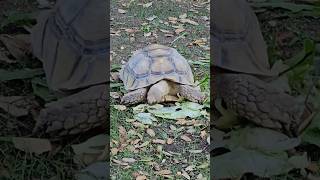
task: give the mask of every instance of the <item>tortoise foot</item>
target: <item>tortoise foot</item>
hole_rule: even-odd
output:
[[[244,74],[231,74],[218,74],[216,84],[218,96],[220,96],[226,104],[228,108],[232,110],[240,116],[258,125],[269,128],[283,131],[290,136],[297,136],[301,131],[301,126],[306,126],[304,121],[309,119],[303,116],[305,109],[304,103],[278,89],[267,83],[253,76]]]
[[[179,88],[179,94],[183,97],[190,101],[200,103],[204,102],[205,98],[206,98],[205,96],[201,91],[196,88],[186,85],[180,85]]]
[[[136,104],[142,102],[146,100],[147,93],[147,89],[145,88],[141,88],[136,90],[135,90],[128,93],[123,96],[121,100],[121,104],[130,105]]]
[[[106,85],[97,85],[99,86],[94,86],[75,94],[61,99],[55,102],[47,104],[45,109],[41,110],[40,114],[38,118],[37,123],[33,131],[35,135],[45,134],[51,137],[57,137],[76,134],[84,132],[94,128],[107,128],[107,120],[106,122],[107,114],[107,92]]]

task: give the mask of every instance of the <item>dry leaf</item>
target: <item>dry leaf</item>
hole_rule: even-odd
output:
[[[175,141],[171,138],[168,138],[167,140],[167,144],[169,144],[169,145],[173,143]]]
[[[122,161],[128,163],[133,163],[137,161],[133,158],[122,158]]]
[[[183,175],[186,179],[190,180],[191,178],[187,172],[183,170],[182,171],[182,177]]]
[[[205,38],[200,38],[202,39],[198,39],[192,42],[192,45],[196,45],[201,46],[205,45],[207,41]]]
[[[192,141],[191,138],[186,135],[182,135],[181,138],[183,140],[187,142],[191,142]]]
[[[173,131],[176,131],[177,129],[174,125],[170,125],[170,129]]]
[[[155,134],[154,130],[150,129],[147,129],[146,131],[148,135],[152,136],[150,137],[155,137],[156,134]]]
[[[112,80],[112,82],[115,82],[120,80],[120,77],[119,72],[112,72],[111,71],[110,76]]]
[[[127,166],[129,164],[124,162],[114,159],[111,160],[117,164],[124,166]]]
[[[132,122],[132,125],[135,127],[140,128],[144,128],[147,127],[143,124],[139,122]]]
[[[110,96],[115,99],[119,99],[120,98],[120,94],[117,92],[110,92]]]
[[[28,98],[21,96],[10,96],[6,97],[4,96],[0,96],[0,108],[5,111],[11,115],[15,117],[25,116],[28,115],[30,109],[31,111],[33,104],[32,103]]]
[[[176,24],[178,19],[174,17],[168,17],[169,22],[174,23],[172,24]]]
[[[180,19],[184,19],[187,18],[187,14],[185,13],[179,16]]]
[[[144,33],[144,37],[148,37],[151,36],[152,33],[150,32],[146,33]]]
[[[50,142],[48,139],[30,138],[25,138],[15,137],[11,139],[15,147],[16,148],[25,152],[30,153],[34,153],[38,155],[52,150],[52,147]]]
[[[171,21],[176,21],[179,20],[175,17],[168,17],[168,20]]]
[[[134,29],[126,29],[124,30],[128,33],[134,33],[139,31],[135,29]]]
[[[155,173],[155,174],[162,175],[168,175],[172,173],[170,170],[161,170],[156,172]]]
[[[161,32],[166,33],[172,33],[169,31],[164,29],[160,29]]]
[[[192,20],[188,19],[180,19],[180,22],[184,23],[188,23],[192,25],[200,25],[198,23]]]
[[[151,141],[154,143],[157,144],[166,144],[165,140],[157,139]]]
[[[113,105],[114,108],[120,111],[122,111],[126,110],[126,106],[122,105]]]
[[[154,15],[153,16],[147,17],[146,20],[151,21],[152,21],[156,18],[158,17]]]
[[[140,139],[136,139],[130,143],[133,145],[134,145],[138,144],[141,140]]]
[[[177,34],[181,34],[180,33],[186,30],[183,28],[179,28],[175,30],[176,35]]]
[[[189,150],[190,153],[194,153],[195,154],[200,153],[204,150]]]
[[[177,122],[175,124],[181,125],[185,125],[188,121],[187,121],[184,119],[177,119]]]
[[[123,126],[119,126],[120,139],[120,143],[123,144],[127,141],[127,134],[126,130]]]
[[[186,166],[185,171],[193,171],[194,169],[193,168],[195,167],[191,165],[187,167]]]
[[[202,139],[206,139],[207,134],[206,131],[205,132],[204,130],[200,132],[200,136]]]
[[[147,141],[145,142],[140,145],[136,145],[135,148],[141,148],[146,146],[150,144],[149,143],[151,142]]]
[[[152,6],[153,2],[148,2],[150,3],[143,4],[144,9],[145,8],[149,8],[148,7]]]
[[[14,56],[17,60],[24,58],[26,55],[27,54],[31,52],[30,39],[30,35],[22,34],[13,36],[5,34],[1,34],[3,35],[0,35],[0,40],[6,47],[13,57]]]
[[[123,14],[125,14],[127,11],[119,8],[118,11],[118,13]]]
[[[136,180],[147,180],[147,177],[144,175],[140,175],[142,176],[138,176],[137,175]]]
[[[200,173],[201,174],[197,175],[197,180],[207,180],[207,178],[203,177],[204,176]]]
[[[114,155],[116,155],[119,151],[119,149],[117,148],[112,148],[111,150],[111,154]]]

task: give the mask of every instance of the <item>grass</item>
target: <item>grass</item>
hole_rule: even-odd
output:
[[[208,131],[209,118],[204,116],[199,119],[204,125],[200,127],[186,126],[176,125],[176,120],[171,120],[158,118],[158,122],[151,125],[145,125],[142,127],[136,127],[130,120],[134,115],[131,107],[129,107],[123,112],[112,107],[119,104],[119,100],[112,98],[111,105],[111,138],[113,141],[111,148],[119,148],[120,134],[118,130],[120,125],[126,128],[128,145],[115,154],[111,156],[111,175],[112,179],[134,179],[133,176],[145,175],[151,179],[164,179],[164,177],[156,173],[162,170],[170,170],[169,175],[175,179],[183,179],[183,171],[189,166],[193,165],[194,169],[187,172],[191,179],[195,179],[200,174],[208,179],[209,175],[209,168],[205,165],[209,163],[209,153],[206,153],[207,144],[206,140],[200,137],[200,130]],[[174,1],[161,1],[153,2],[152,6],[145,8],[141,5],[146,2],[133,1],[129,5],[128,1],[111,1],[111,17],[114,18],[111,24],[111,30],[115,31],[119,31],[120,36],[111,36],[113,57],[113,65],[121,64],[122,61],[127,61],[132,54],[131,52],[143,47],[151,43],[157,43],[166,45],[174,48],[187,59],[191,61],[199,61],[200,58],[208,57],[209,51],[199,46],[189,46],[193,41],[202,38],[208,39],[209,35],[209,22],[201,20],[200,16],[209,16],[208,6],[198,9],[198,13],[188,10],[195,9],[193,2],[185,1],[178,2]],[[196,26],[178,22],[174,24],[167,21],[169,17],[178,17],[185,13],[191,18],[200,24]],[[209,66],[197,65],[192,65],[196,79],[200,81],[205,77],[209,77]],[[124,158],[133,158],[137,161],[126,166],[117,164],[112,160],[121,160]],[[185,36],[176,40],[182,33],[178,34],[174,33],[176,25],[183,25]],[[174,139],[172,144],[158,144],[151,142],[156,139],[167,140],[169,138]],[[180,138],[182,134],[187,134],[192,138],[192,142],[186,142]],[[124,29],[138,29],[137,33],[126,33]],[[156,137],[152,137],[147,133],[147,129],[153,129]],[[127,10],[126,14],[118,14],[118,8]],[[137,144],[140,145],[149,141],[147,145],[141,148],[134,148]],[[189,150],[200,150],[205,150],[201,153],[190,153]],[[119,87],[110,90],[114,92],[118,92],[123,88]],[[147,20],[147,17],[157,16],[151,21]],[[151,36],[144,37],[144,34],[152,32]],[[203,83],[206,89],[208,93],[208,83]],[[166,34],[172,34],[172,36],[166,36]],[[139,141],[136,145],[134,141]]]

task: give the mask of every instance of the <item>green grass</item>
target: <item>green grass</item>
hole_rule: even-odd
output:
[[[164,179],[164,177],[157,175],[155,171],[168,169],[173,173],[169,174],[175,179],[183,179],[183,176],[176,176],[177,172],[181,172],[185,168],[191,165],[195,166],[194,170],[188,173],[193,180],[200,173],[205,177],[209,177],[209,168],[196,168],[199,166],[209,162],[208,152],[196,154],[190,153],[189,150],[195,150],[204,149],[205,141],[199,136],[200,130],[209,129],[205,127],[194,127],[194,134],[189,134],[193,141],[191,142],[185,142],[180,137],[190,129],[190,126],[184,126],[176,125],[174,120],[158,118],[158,122],[143,128],[134,127],[132,122],[125,121],[133,118],[133,113],[131,107],[124,111],[120,111],[111,107],[111,140],[120,141],[118,128],[123,125],[127,132],[135,132],[136,134],[132,135],[128,135],[128,140],[132,142],[137,139],[143,138],[138,144],[149,141],[149,144],[141,149],[137,148],[138,152],[132,152],[131,150],[134,145],[129,145],[115,155],[111,157],[111,176],[114,179],[132,179],[134,173],[145,172],[150,179]],[[119,36],[112,37],[113,50],[117,55],[113,57],[114,66],[118,64],[122,61],[127,61],[133,51],[145,46],[150,42],[155,42],[166,45],[171,46],[170,43],[182,33],[178,35],[173,33],[174,37],[165,37],[160,29],[174,32],[175,28],[170,23],[166,24],[162,22],[168,22],[168,17],[178,17],[182,14],[187,13],[190,19],[198,21],[201,16],[209,16],[209,12],[204,8],[198,9],[198,14],[188,11],[192,6],[192,2],[186,1],[179,3],[172,1],[158,1],[148,8],[143,8],[136,0],[126,7],[122,7],[121,4],[128,1],[112,1],[111,7],[113,7],[111,14],[115,19],[112,23],[112,29],[115,31],[122,29],[130,29],[134,28],[140,30],[132,36],[128,33],[121,31]],[[187,46],[194,41],[201,38],[205,38],[209,39],[209,27],[203,22],[199,22],[198,26],[184,24],[186,36],[175,41],[172,45],[181,54],[187,59],[191,61],[196,61],[209,56],[209,52],[198,46]],[[206,78],[205,82],[201,86],[203,90],[209,92],[209,78],[209,65],[192,65],[192,68],[198,68],[194,71],[196,80],[200,81]],[[120,160],[123,158],[135,158],[137,161],[126,166],[119,165],[112,160]],[[174,139],[174,143],[170,145],[166,144],[154,144],[151,140],[158,139],[167,140],[169,137]],[[159,36],[153,40],[151,37],[144,37],[144,33],[150,32],[155,33]],[[147,127],[153,129],[156,135],[155,137],[150,137],[146,132]],[[119,15],[117,10],[119,8],[127,10],[128,13]],[[117,105],[120,101],[112,99],[110,105]],[[208,125],[209,119],[203,117],[199,119]],[[120,87],[110,90],[114,92],[118,92],[124,88]],[[153,21],[149,21],[145,18],[157,16]],[[178,130],[170,131],[170,126],[174,125]],[[172,156],[165,154],[172,150]],[[135,37],[134,41],[130,41],[130,37]],[[112,148],[119,148],[114,143]],[[140,161],[144,159],[148,159],[151,161]],[[121,45],[125,49],[120,49]]]

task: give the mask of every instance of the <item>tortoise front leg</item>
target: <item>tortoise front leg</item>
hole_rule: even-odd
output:
[[[121,104],[130,105],[136,104],[137,103],[144,102],[146,100],[147,92],[147,88],[141,88],[136,90],[135,90],[128,93],[123,96],[121,100]]]
[[[205,100],[205,96],[201,91],[194,87],[192,87],[188,85],[179,85],[178,91],[180,95],[188,100],[192,101],[193,102],[201,103]]]

